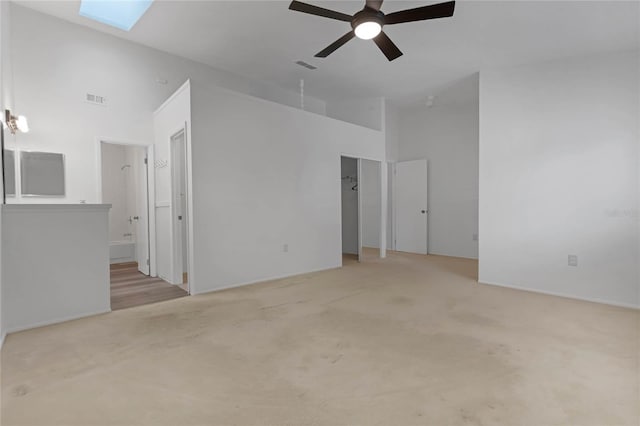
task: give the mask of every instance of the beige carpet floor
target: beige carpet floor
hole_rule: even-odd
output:
[[[477,284],[475,260],[391,253],[388,259],[349,264],[343,268],[204,295],[187,297],[9,335],[2,350],[2,425],[521,425],[638,425],[640,419],[638,353],[639,312],[632,310]]]

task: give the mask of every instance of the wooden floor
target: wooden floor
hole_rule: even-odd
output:
[[[136,261],[131,263],[111,264],[111,309],[116,310],[184,297],[189,294],[179,286],[172,285],[159,278],[149,277],[139,272]]]

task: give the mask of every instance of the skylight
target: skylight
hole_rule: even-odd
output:
[[[131,29],[148,9],[153,0],[82,0],[79,12],[80,15],[99,22],[127,31]]]

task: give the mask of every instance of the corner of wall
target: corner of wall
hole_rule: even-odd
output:
[[[5,88],[7,74],[5,70],[9,56],[8,53],[8,23],[9,19],[8,12],[9,5],[8,2],[0,2],[0,110],[2,112],[7,104],[5,97],[7,92]],[[5,337],[2,303],[2,252],[0,243],[0,350],[2,348]],[[2,211],[0,208],[0,242],[2,238],[1,232],[2,226]],[[2,174],[0,174],[0,188],[4,188]],[[0,196],[3,196],[2,189],[0,189]],[[0,132],[5,132],[1,127]],[[1,166],[4,170],[4,165]]]

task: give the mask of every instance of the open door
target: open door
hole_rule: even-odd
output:
[[[136,166],[137,175],[135,180],[137,196],[136,197],[136,208],[137,216],[133,216],[136,221],[136,234],[137,238],[136,251],[138,270],[145,275],[150,275],[149,230],[149,222],[148,218],[149,206],[149,194],[147,150],[137,149],[135,155]]]
[[[395,164],[395,183],[394,187],[396,204],[396,251],[424,254],[428,254],[427,201],[427,160],[418,160],[399,162]]]
[[[184,128],[171,137],[171,173],[172,189],[171,193],[172,201],[172,230],[173,262],[172,284],[188,284],[188,229],[187,198],[187,173],[186,150],[186,134]]]

